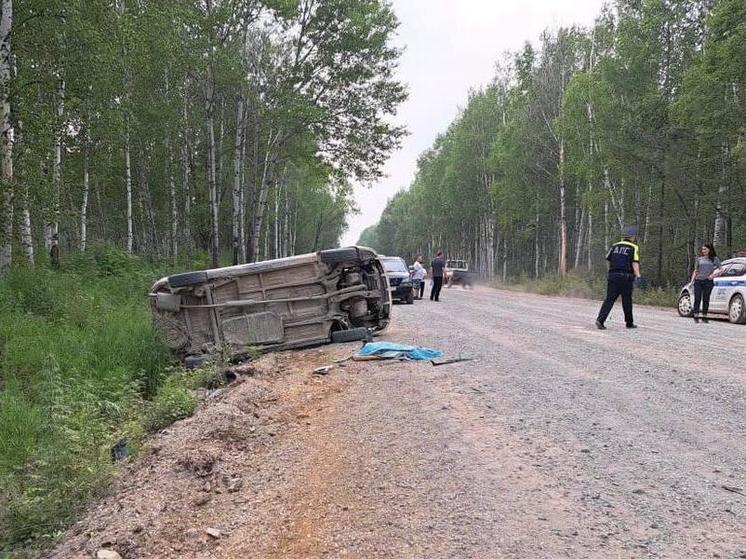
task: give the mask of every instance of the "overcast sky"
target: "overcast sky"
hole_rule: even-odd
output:
[[[342,246],[354,244],[364,228],[377,222],[388,199],[401,189],[409,186],[414,177],[418,155],[431,146],[436,136],[445,130],[467,100],[469,89],[488,84],[494,74],[494,66],[504,52],[519,50],[527,39],[536,45],[542,30],[571,24],[590,25],[601,10],[604,0],[393,0],[394,10],[400,22],[397,43],[406,49],[399,64],[398,79],[409,85],[409,100],[400,107],[396,120],[408,128],[410,135],[404,139],[402,148],[391,156],[385,168],[386,177],[369,188],[355,187],[355,198],[362,213],[349,217],[350,227],[342,239]]]

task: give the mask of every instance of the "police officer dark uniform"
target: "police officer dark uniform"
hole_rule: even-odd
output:
[[[622,304],[626,326],[628,328],[636,328],[633,318],[633,309],[632,296],[633,288],[636,278],[640,278],[640,247],[635,243],[637,232],[637,226],[624,227],[622,234],[623,239],[611,246],[606,258],[609,263],[609,268],[607,282],[607,293],[596,320],[595,325],[600,329],[606,329],[604,324],[618,296],[622,296]]]

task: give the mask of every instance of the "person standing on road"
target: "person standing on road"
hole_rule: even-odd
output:
[[[431,262],[432,286],[430,296],[430,301],[439,301],[439,295],[442,287],[445,262],[442,250],[438,250],[435,257]]]
[[[637,328],[633,319],[633,308],[632,295],[634,282],[642,282],[640,271],[640,249],[636,243],[637,231],[637,226],[628,226],[622,230],[622,240],[611,246],[606,258],[609,263],[609,269],[607,279],[607,293],[594,325],[599,329],[606,329],[605,322],[617,298],[621,295],[626,328]]]
[[[418,255],[415,260],[413,267],[413,272],[412,277],[414,285],[415,290],[415,294],[419,293],[418,299],[422,299],[424,292],[425,283],[424,279],[427,274],[425,267],[422,265],[422,261],[423,257],[420,255]]]
[[[714,284],[713,278],[721,263],[712,244],[704,244],[701,249],[701,256],[697,257],[694,270],[690,281],[694,283],[694,294],[693,317],[696,322],[699,322],[700,302],[702,306],[702,311],[701,318],[706,324],[709,305],[710,297]]]

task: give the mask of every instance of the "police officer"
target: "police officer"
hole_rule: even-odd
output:
[[[626,328],[637,328],[633,319],[633,310],[632,295],[634,282],[641,282],[640,265],[640,249],[636,243],[637,231],[637,226],[628,226],[623,229],[622,234],[623,240],[611,246],[606,258],[609,263],[609,267],[607,283],[607,294],[594,324],[600,329],[606,329],[605,322],[617,298],[621,294]]]

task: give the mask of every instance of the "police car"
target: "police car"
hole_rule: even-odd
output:
[[[710,300],[709,315],[726,315],[731,323],[746,324],[746,257],[739,257],[723,261],[714,278],[714,285]],[[690,282],[681,289],[678,301],[678,313],[683,317],[691,317],[694,298],[694,285]]]

